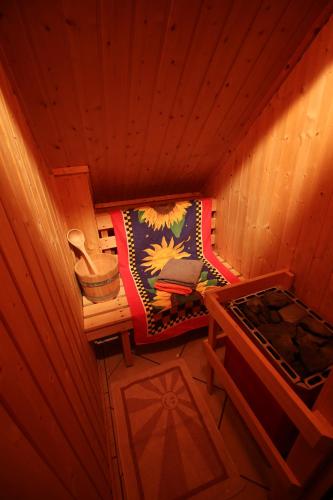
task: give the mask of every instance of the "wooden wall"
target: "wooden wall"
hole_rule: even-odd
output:
[[[217,246],[220,254],[247,277],[254,276],[288,266],[297,276],[297,291],[301,297],[333,322],[333,101],[332,97],[333,79],[333,19],[331,19],[253,126],[247,136],[215,175],[211,178],[205,190],[218,198]]]
[[[308,42],[315,36],[328,11],[332,11],[333,0],[86,0],[4,0],[1,4],[0,34],[7,70],[11,72],[15,87],[36,140],[49,167],[89,165],[96,202],[200,190],[208,175],[241,137],[290,70]]]
[[[2,68],[0,68],[0,191],[1,198],[0,215],[1,236],[0,294],[1,298],[0,339],[1,372],[0,379],[0,497],[7,500],[16,499],[33,500],[47,498],[57,500],[111,498],[108,476],[101,405],[96,360],[81,331],[82,314],[81,301],[73,275],[72,264],[63,228],[58,216],[53,191],[44,166],[28,131]]]

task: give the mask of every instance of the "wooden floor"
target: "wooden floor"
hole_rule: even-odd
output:
[[[233,499],[238,500],[266,500],[269,488],[271,475],[270,468],[226,394],[221,387],[217,387],[212,395],[208,394],[206,388],[206,362],[202,348],[202,341],[206,334],[205,330],[190,332],[169,342],[157,344],[153,346],[144,346],[136,347],[134,351],[134,366],[127,369],[124,363],[121,350],[120,340],[116,339],[109,343],[96,347],[107,428],[108,450],[114,487],[114,500],[126,499],[125,487],[122,476],[121,465],[118,460],[117,447],[114,432],[112,399],[110,390],[112,382],[137,373],[141,373],[155,365],[162,364],[180,357],[185,360],[192,374],[195,383],[201,392],[212,414],[244,482],[244,488],[240,494]]]

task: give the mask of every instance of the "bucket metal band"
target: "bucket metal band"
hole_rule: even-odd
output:
[[[103,302],[108,300],[113,299],[117,297],[117,295],[116,293],[112,293],[110,294],[98,297],[90,296],[86,294],[85,293],[86,298],[92,302],[98,303],[96,302]]]
[[[89,287],[91,288],[104,286],[109,284],[118,279],[119,275],[119,273],[117,273],[114,277],[106,279],[106,280],[98,282],[94,282],[90,283],[80,280],[81,285],[85,287]]]

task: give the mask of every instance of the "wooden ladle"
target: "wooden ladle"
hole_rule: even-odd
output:
[[[98,272],[96,266],[87,252],[85,248],[85,237],[82,231],[78,229],[72,229],[68,231],[67,236],[67,240],[82,253],[87,263],[88,268],[91,273],[94,274],[98,274]]]

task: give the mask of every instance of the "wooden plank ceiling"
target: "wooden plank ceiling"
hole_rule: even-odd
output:
[[[90,165],[95,201],[103,201],[194,190],[199,190],[209,175],[241,138],[298,58],[323,23],[332,4],[331,0],[123,0],[30,0],[5,0],[1,6],[0,30],[3,60],[20,100],[32,131],[49,168],[86,164]]]

